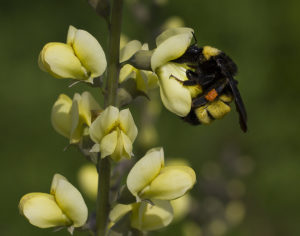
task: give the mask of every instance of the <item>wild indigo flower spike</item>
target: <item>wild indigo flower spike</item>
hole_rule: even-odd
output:
[[[91,151],[92,152],[101,152],[101,159],[109,156],[115,161],[119,161],[123,159],[130,159],[132,155],[132,145],[137,135],[138,131],[131,114],[128,108],[120,111],[117,107],[109,106],[98,116],[92,124],[90,128],[90,137],[95,143]]]
[[[173,28],[165,31],[157,37],[156,42],[157,46],[151,58],[151,66],[153,71],[157,74],[160,88],[160,93],[163,104],[169,110],[179,116],[184,117],[190,112],[192,103],[192,98],[195,97],[203,91],[199,86],[183,86],[180,81],[188,80],[186,73],[187,69],[191,69],[187,66],[189,65],[172,62],[174,60],[182,56],[190,45],[193,35],[193,30],[189,28]]]
[[[164,154],[162,148],[155,148],[148,151],[145,156],[140,159],[133,167],[129,173],[127,179],[127,186],[130,192],[136,197],[138,201],[141,199],[149,199],[172,200],[180,197],[187,193],[193,186],[196,181],[196,177],[195,173],[193,169],[187,166],[174,166],[164,167]]]
[[[146,202],[141,202],[128,205],[118,204],[114,207],[110,213],[109,217],[111,222],[111,226],[120,220],[123,216],[129,212],[131,212],[130,220],[131,224],[131,227],[138,229],[141,231],[150,231],[157,230],[161,228],[165,227],[170,224],[173,218],[173,210],[171,205],[169,201],[159,200],[153,200],[153,205]]]
[[[59,95],[58,99],[53,106],[51,116],[51,121],[54,128],[58,133],[70,139],[70,143],[78,143],[82,137],[85,127],[89,127],[92,122],[92,110],[100,110],[101,108],[89,92],[83,92],[82,95],[75,93],[73,100],[64,94]]]
[[[80,227],[84,225],[87,219],[88,215],[88,210],[83,198],[79,191],[70,183],[68,181],[66,178],[59,174],[55,174],[52,181],[51,189],[50,194],[37,192],[33,193],[29,193],[23,196],[20,201],[19,206],[20,213],[24,215],[32,225],[42,228],[57,227],[62,226],[66,226],[71,233],[75,227]]]
[[[52,42],[45,45],[39,55],[39,65],[41,69],[49,73],[56,78],[68,78],[80,80],[92,83],[94,78],[103,74],[106,68],[107,64],[104,52],[100,44],[91,34],[84,30],[78,29],[70,25],[67,38],[67,44],[58,42]]]

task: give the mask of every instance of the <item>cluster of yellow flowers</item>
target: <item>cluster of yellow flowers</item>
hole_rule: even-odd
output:
[[[186,165],[164,166],[164,153],[162,148],[152,148],[133,167],[129,172],[126,183],[127,188],[137,200],[127,205],[116,203],[110,213],[110,228],[125,215],[130,213],[131,227],[145,231],[156,230],[169,224],[173,218],[173,209],[170,201],[181,198],[192,188],[196,181],[196,176],[193,169]],[[182,80],[187,80],[186,75],[187,66],[176,63],[170,61],[180,57],[191,43],[193,30],[188,28],[179,28],[165,31],[157,39],[157,49],[149,51],[148,46],[136,40],[131,41],[121,49],[120,60],[122,67],[120,73],[119,84],[129,79],[134,79],[139,90],[145,93],[154,88],[159,84],[162,101],[166,108],[180,116],[185,116],[191,110],[191,98],[202,91],[191,86],[187,88],[175,79],[171,78],[171,74]],[[89,138],[94,143],[90,149],[90,153],[96,152],[100,154],[101,158],[110,158],[116,162],[126,159],[130,159],[133,155],[133,144],[139,132],[129,109],[120,110],[112,105],[103,110],[89,92],[83,92],[80,96],[77,92],[72,99],[64,94],[60,94],[52,109],[51,119],[54,129],[60,134],[69,139],[71,144],[79,144],[84,136]],[[103,49],[96,39],[86,31],[70,26],[67,38],[67,43],[49,43],[44,46],[39,57],[39,67],[57,78],[69,78],[90,83],[105,72],[107,64]],[[19,206],[21,213],[34,225],[41,228],[65,226],[72,232],[75,227],[81,227],[86,223],[88,212],[86,205],[79,191],[62,176],[56,173],[53,179],[50,194],[42,193],[29,193],[22,197]],[[129,63],[137,52],[145,52],[150,56],[143,69],[138,69]],[[147,70],[146,65],[150,65],[151,70]],[[96,190],[95,184],[92,190],[95,194]],[[90,179],[95,179],[96,173]],[[173,45],[177,45],[175,51]]]

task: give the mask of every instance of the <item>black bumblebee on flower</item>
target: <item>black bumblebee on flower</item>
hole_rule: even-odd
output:
[[[239,91],[237,87],[237,81],[233,78],[237,72],[237,67],[233,60],[223,52],[215,48],[209,46],[199,47],[195,44],[190,46],[189,46],[185,53],[180,57],[173,61],[177,63],[186,63],[191,69],[187,70],[186,73],[188,80],[180,81],[184,86],[192,86],[199,85],[202,87],[203,93],[200,94],[192,100],[192,108],[188,115],[183,118],[186,121],[192,124],[209,124],[212,120],[221,118],[230,111],[229,103],[234,99],[237,111],[239,114],[239,121],[241,129],[245,132],[247,131],[247,116],[245,107]]]

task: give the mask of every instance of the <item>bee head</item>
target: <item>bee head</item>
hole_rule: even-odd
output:
[[[189,46],[185,53],[185,57],[190,61],[193,62],[197,62],[199,60],[199,56],[202,55],[202,50],[203,50],[202,46],[200,49],[196,44],[192,44],[194,45]]]

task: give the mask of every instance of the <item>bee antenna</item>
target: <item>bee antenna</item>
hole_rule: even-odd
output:
[[[192,32],[194,40],[195,40],[195,44],[197,44],[197,39],[194,32]]]

